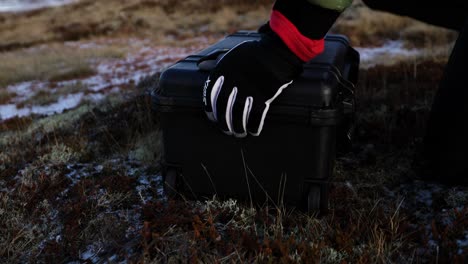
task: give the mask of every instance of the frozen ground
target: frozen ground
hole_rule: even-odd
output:
[[[139,233],[142,228],[143,221],[141,217],[142,207],[147,203],[162,198],[162,179],[159,173],[149,166],[132,161],[116,159],[107,162],[106,167],[97,163],[71,163],[66,165],[66,178],[69,185],[55,197],[55,201],[49,202],[45,201],[45,206],[50,207],[54,204],[67,204],[77,194],[73,192],[79,186],[86,186],[86,182],[93,182],[94,186],[87,187],[91,190],[85,200],[91,201],[96,206],[88,210],[95,210],[95,220],[113,218],[116,222],[111,224],[124,226],[124,230],[120,230],[128,243],[128,247],[123,250],[130,250],[135,246],[134,242],[139,238]],[[67,263],[104,263],[117,261],[118,258],[120,263],[127,263],[122,256],[118,256],[115,252],[109,252],[106,248],[106,241],[97,239],[87,246],[85,251],[80,252],[79,260]],[[64,213],[58,208],[52,210],[46,215],[41,216],[41,221],[47,222],[50,230],[40,243],[39,250],[43,251],[49,244],[62,242],[67,235],[63,222]],[[130,186],[125,193],[116,193],[115,188],[119,189],[122,183],[117,176],[103,176],[106,170],[111,173],[120,174]],[[18,188],[27,184],[24,180],[25,175],[32,172],[29,170],[22,170],[15,178],[15,184]],[[46,166],[36,169],[48,177],[52,177],[55,168]],[[3,188],[5,183],[0,180],[0,195],[3,192],[13,195],[17,188]],[[122,206],[130,200],[132,204],[128,206]]]
[[[433,60],[438,60],[449,57],[453,43],[445,45],[437,46],[438,45],[422,48],[407,47],[403,41],[399,40],[386,41],[384,45],[376,47],[358,47],[354,48],[360,53],[361,64],[360,65],[361,69],[367,69],[381,65],[390,66],[402,62],[410,62],[417,63],[418,61]]]
[[[8,104],[0,105],[1,118],[6,119],[16,116],[26,116],[31,114],[50,115],[74,108],[85,100],[99,101],[111,94],[124,93],[135,88],[135,84],[146,76],[162,71],[166,67],[208,45],[207,39],[200,39],[198,44],[181,47],[154,45],[148,40],[126,39],[130,52],[122,59],[105,59],[93,62],[97,73],[87,78],[53,83],[37,81],[15,84],[6,88],[11,92],[15,92],[16,96]],[[106,223],[104,219],[116,219],[115,223],[120,223],[126,243],[122,248],[132,250],[143,226],[142,209],[146,204],[163,199],[161,179],[159,172],[132,161],[116,159],[109,160],[105,166],[101,163],[84,163],[69,162],[62,167],[60,175],[67,184],[57,193],[56,200],[60,206],[76,195],[76,190],[82,186],[93,191],[83,199],[94,206],[96,221]],[[421,255],[431,254],[441,248],[454,247],[460,256],[468,251],[468,231],[458,232],[467,210],[468,198],[468,191],[466,187],[449,188],[445,186],[416,181],[386,188],[379,195],[379,203],[398,202],[398,207],[394,215],[403,210],[411,222],[410,229],[427,235],[427,243],[431,250],[428,254],[426,245],[421,245]],[[367,68],[377,64],[385,64],[389,58],[410,58],[418,56],[422,52],[418,50],[406,49],[401,42],[388,42],[384,47],[357,48],[361,55],[361,68]],[[75,263],[85,262],[90,263],[115,262],[125,259],[106,247],[103,241],[95,240],[81,248]],[[54,92],[63,87],[79,83],[85,87],[82,91],[60,97],[57,102],[43,106],[34,105],[21,108],[16,106],[43,90]],[[43,218],[53,228],[41,242],[44,247],[56,243],[61,244],[67,234],[62,220],[57,213],[60,207]],[[97,41],[66,42],[67,45],[81,49],[97,48],[110,43]],[[33,170],[48,178],[53,177],[55,168],[43,165]],[[14,182],[17,188],[23,184],[22,180],[29,171],[23,170],[17,174]],[[0,193],[12,191],[6,181],[0,181]],[[124,191],[111,191],[119,188],[130,182],[129,188]],[[88,212],[89,208],[83,206],[83,212]],[[354,189],[350,182],[348,188]],[[447,241],[454,242],[447,246]]]
[[[206,40],[200,37],[200,44],[184,47],[158,46],[152,45],[149,40],[144,40],[130,39],[125,41],[130,51],[123,59],[105,59],[93,63],[96,69],[96,74],[87,78],[53,83],[49,82],[36,81],[20,83],[8,86],[7,91],[16,93],[16,97],[12,98],[8,103],[0,106],[0,120],[5,120],[16,116],[21,117],[33,114],[44,115],[50,115],[61,113],[65,110],[74,108],[80,105],[81,102],[85,100],[96,102],[100,101],[109,94],[122,93],[126,90],[133,89],[138,82],[146,76],[159,72],[176,61],[185,57],[193,53],[202,48]],[[53,93],[58,91],[62,88],[71,85],[80,85],[87,88],[79,93],[65,95],[58,98],[58,101],[47,105],[31,105],[23,107],[18,107],[17,105],[29,99],[40,91],[47,91]],[[66,45],[81,49],[98,48],[107,43],[89,42],[67,42]]]
[[[107,59],[93,63],[98,73],[88,78],[54,83],[37,81],[20,83],[7,87],[7,91],[14,92],[18,95],[6,104],[0,106],[0,120],[5,120],[17,116],[21,117],[33,114],[44,115],[51,115],[75,108],[84,100],[96,102],[103,99],[107,94],[118,93],[131,88],[143,78],[153,73],[159,72],[176,61],[185,57],[208,45],[206,38],[199,38],[198,44],[187,47],[155,46],[148,40],[129,39],[125,40],[131,51],[124,59]],[[383,47],[361,48],[355,48],[359,51],[361,58],[361,68],[369,68],[376,65],[387,64],[415,57],[421,54],[420,50],[404,48],[402,41],[389,41]],[[46,90],[52,93],[70,85],[82,85],[88,88],[82,92],[61,96],[58,101],[48,105],[17,107],[18,104],[32,97],[40,91]],[[79,41],[81,42],[67,42],[66,45],[81,49],[98,48],[109,43]]]
[[[16,12],[27,11],[41,8],[48,7],[58,6],[66,4],[77,1],[78,0],[1,0],[0,3],[0,12]]]
[[[468,200],[468,188],[464,187],[455,187],[449,188],[447,186],[419,181],[413,183],[403,184],[388,194],[392,197],[399,197],[403,199],[402,206],[405,209],[413,212],[414,220],[422,223],[425,227],[429,239],[428,243],[434,248],[443,247],[440,234],[441,230],[447,231],[459,224],[462,220],[459,214],[465,212]],[[457,253],[460,255],[468,250],[468,231],[465,231],[464,236],[460,237],[456,241]],[[439,224],[439,228],[434,227],[435,222]]]
[[[404,47],[404,43],[401,41],[390,41],[379,47],[366,47],[362,48],[358,47],[356,49],[360,54],[361,64],[361,68],[369,68],[378,65],[383,65],[392,63],[396,60],[406,60],[414,58],[422,54],[421,50],[415,49],[409,49]]]

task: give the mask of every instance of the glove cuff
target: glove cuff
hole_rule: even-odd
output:
[[[282,40],[291,51],[299,58],[304,62],[308,61],[323,52],[324,48],[324,40],[323,38],[316,40],[308,38],[302,34],[291,21],[278,11],[273,10],[271,15],[269,24],[271,28]]]
[[[269,22],[265,24],[259,28],[258,32],[262,34],[262,39],[258,42],[264,51],[268,51],[268,55],[264,55],[263,60],[266,64],[264,66],[268,68],[272,71],[280,71],[275,73],[278,76],[287,76],[286,79],[290,79],[298,75],[302,72],[303,68],[304,61],[299,57],[291,50],[277,33],[273,31],[270,24],[270,20]]]
[[[302,35],[308,38],[317,40],[323,38],[340,15],[341,11],[327,8],[312,3],[323,2],[333,3],[338,2],[349,2],[344,0],[277,0],[273,6],[273,10],[280,12],[283,16],[287,18]]]

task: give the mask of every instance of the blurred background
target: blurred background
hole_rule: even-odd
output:
[[[0,4],[0,49],[1,53],[0,72],[1,95],[0,99],[1,119],[17,116],[23,116],[30,113],[49,114],[67,106],[53,105],[50,110],[45,107],[57,102],[52,98],[67,98],[73,108],[78,105],[77,100],[87,99],[96,100],[109,93],[122,93],[130,82],[134,84],[146,75],[160,71],[162,67],[205,46],[230,33],[243,29],[254,30],[267,21],[272,3],[270,0],[247,1],[237,0],[214,1],[202,0],[131,0],[127,1],[107,0],[92,1],[84,0],[3,0]],[[405,18],[370,10],[359,1],[355,1],[354,5],[345,12],[331,30],[334,33],[342,33],[349,37],[354,47],[360,49],[363,68],[380,64],[393,64],[403,61],[446,60],[457,33]],[[85,96],[78,96],[76,92],[85,92]]]

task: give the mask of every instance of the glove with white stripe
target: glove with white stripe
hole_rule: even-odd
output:
[[[262,131],[270,105],[293,81],[291,81],[302,73],[303,61],[295,55],[268,26],[262,29],[263,33],[259,41],[247,41],[240,44],[223,56],[209,76],[204,86],[203,97],[205,111],[209,119],[217,123],[226,134],[238,137],[245,137],[249,134],[259,136]]]

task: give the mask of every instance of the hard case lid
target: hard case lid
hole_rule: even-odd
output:
[[[341,108],[343,99],[353,97],[354,84],[357,80],[359,61],[359,53],[350,47],[348,39],[342,35],[327,35],[325,39],[325,48],[324,52],[305,64],[303,73],[298,79],[294,80],[293,84],[286,89],[270,108],[270,114],[285,112],[289,114],[310,115],[310,111],[327,110]],[[244,41],[259,39],[261,35],[255,32],[242,31],[228,36],[217,43],[176,63],[161,74],[159,85],[153,93],[153,100],[157,108],[164,110],[180,108],[195,108],[199,109],[203,108],[202,97],[202,89],[210,71],[216,63],[216,59],[233,47]]]

